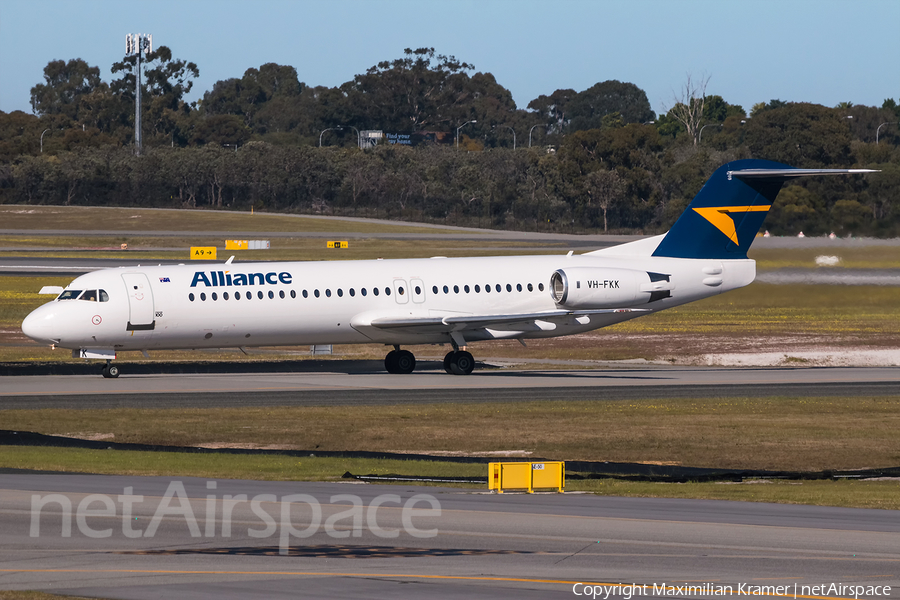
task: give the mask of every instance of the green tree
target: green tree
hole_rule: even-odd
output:
[[[160,144],[171,141],[174,145],[174,135],[180,123],[189,116],[192,107],[184,101],[184,96],[192,90],[193,79],[199,76],[199,69],[195,63],[173,58],[171,50],[166,46],[161,46],[143,59],[142,90],[142,107],[145,112],[141,121],[149,126],[151,136],[156,138],[147,142]],[[121,73],[120,77],[111,83],[110,90],[118,98],[132,106],[134,102],[136,55],[128,55],[111,67],[113,73]]]
[[[67,61],[59,60],[50,61],[44,69],[45,83],[34,86],[31,90],[31,104],[33,112],[38,116],[53,115],[63,115],[72,120],[78,120],[81,98],[100,90],[106,89],[106,84],[101,80],[99,68],[90,66],[80,58]]]
[[[354,122],[344,124],[398,131],[415,131],[430,128],[449,131],[458,125],[458,119],[469,118],[458,108],[471,104],[473,97],[467,86],[468,78],[467,71],[474,69],[473,65],[457,60],[454,56],[436,55],[434,48],[421,48],[414,50],[406,48],[403,58],[378,63],[346,84],[342,88],[349,98],[350,104],[356,109]]]
[[[557,131],[562,131],[568,124],[571,119],[569,112],[569,108],[578,94],[572,89],[558,89],[549,96],[541,95],[527,104],[527,108],[535,112],[538,120],[549,125],[554,124]]]
[[[573,99],[569,106],[570,129],[575,131],[600,128],[604,126],[604,118],[608,124],[644,123],[655,119],[655,114],[651,108],[645,92],[634,84],[615,80],[608,80],[594,85],[580,93]],[[609,118],[617,112],[620,118]]]
[[[746,144],[752,156],[781,162],[797,167],[817,168],[830,167],[846,167],[851,165],[849,124],[836,110],[819,105],[802,103],[791,103],[782,107],[764,111],[748,121],[745,127]]]
[[[608,231],[608,221],[607,216],[609,208],[621,200],[625,191],[625,184],[616,171],[599,170],[589,173],[584,180],[584,187],[588,198],[587,205],[589,209],[593,206],[598,207],[602,213],[604,233]]]

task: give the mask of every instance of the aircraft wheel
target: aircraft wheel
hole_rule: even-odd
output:
[[[448,374],[452,374],[451,366],[453,361],[454,356],[456,353],[456,351],[449,351],[445,356],[443,361],[443,365],[444,369]]]
[[[468,351],[457,351],[451,362],[451,373],[455,375],[468,375],[474,370],[474,358]]]
[[[103,378],[117,378],[119,375],[119,370],[117,366],[111,365],[105,365],[101,371]]]
[[[398,362],[397,358],[398,352],[393,350],[386,355],[384,361],[385,367],[388,373],[393,374],[398,374]]]
[[[407,374],[412,373],[416,365],[416,360],[412,352],[405,350],[396,351],[396,356],[394,360],[395,368],[395,372],[399,374]]]

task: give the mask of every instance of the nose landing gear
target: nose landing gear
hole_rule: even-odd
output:
[[[102,376],[105,378],[117,378],[119,375],[119,370],[117,366],[111,364],[111,360],[107,360],[101,371]]]

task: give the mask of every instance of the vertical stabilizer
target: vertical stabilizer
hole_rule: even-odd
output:
[[[858,174],[876,172],[868,169],[798,169],[772,161],[749,159],[728,163],[717,169],[663,239],[654,252],[653,256],[700,259],[747,259],[747,252],[782,186],[786,180],[802,176]]]

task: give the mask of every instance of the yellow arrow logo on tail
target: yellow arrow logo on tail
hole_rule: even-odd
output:
[[[692,209],[714,226],[735,243],[740,246],[737,236],[733,215],[738,213],[755,212],[768,212],[772,205],[759,205],[755,206],[710,207]]]

